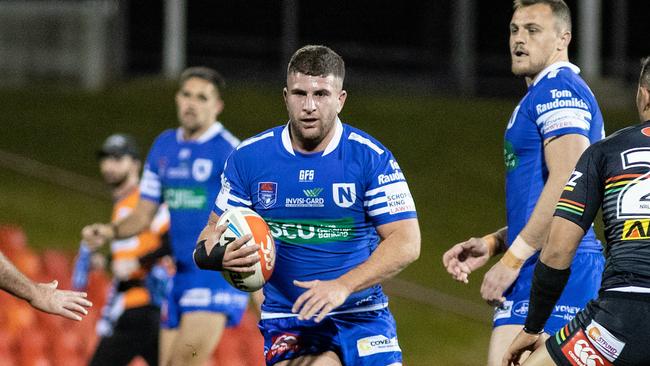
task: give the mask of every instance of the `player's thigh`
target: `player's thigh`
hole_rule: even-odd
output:
[[[207,312],[203,311],[187,312],[182,315],[179,329],[173,345],[171,357],[171,365],[202,365],[211,355],[222,334],[226,324],[227,319],[225,315],[221,313]]]
[[[491,335],[488,353],[488,366],[500,366],[503,357],[506,351],[518,333],[522,330],[523,326],[519,325],[503,325],[494,328]]]
[[[303,356],[293,359],[289,360],[281,361],[275,364],[277,366],[342,366],[342,362],[336,353],[332,351],[327,351],[317,355],[307,355]]]
[[[556,364],[551,357],[545,345],[543,345],[540,347],[527,358],[523,364],[523,366],[555,366]]]
[[[175,340],[178,333],[178,329],[169,329],[163,328],[160,330],[159,341],[159,365],[167,365],[171,354],[173,345]]]

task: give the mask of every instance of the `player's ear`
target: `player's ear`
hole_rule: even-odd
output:
[[[572,36],[571,32],[564,30],[561,34],[559,39],[558,50],[558,51],[562,51],[567,49],[570,43]]]
[[[646,112],[650,110],[650,91],[647,87],[641,86],[639,86],[639,93],[641,93],[641,105],[642,111]]]
[[[345,90],[341,90],[339,94],[338,99],[337,114],[340,113],[343,108],[344,105],[347,97],[347,93]]]

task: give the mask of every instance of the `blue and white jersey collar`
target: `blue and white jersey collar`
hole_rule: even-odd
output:
[[[325,156],[330,153],[334,151],[338,146],[340,142],[343,132],[343,128],[342,123],[338,117],[336,118],[334,129],[335,127],[334,135],[332,139],[329,143],[324,151],[323,150],[322,156]],[[283,128],[282,135],[281,135],[283,147],[284,147],[286,151],[295,156],[296,155],[292,146],[289,128],[289,123]]]
[[[577,66],[567,61],[559,61],[548,66],[539,73],[532,84],[534,86],[543,78],[550,73],[559,69],[563,67],[567,67],[571,69],[574,73],[579,74],[581,69]]]
[[[215,123],[211,126],[198,138],[194,140],[186,140],[183,136],[183,130],[181,127],[177,128],[176,133],[176,139],[178,143],[189,141],[192,141],[201,144],[211,139],[223,131],[224,127],[219,121],[215,121]]]

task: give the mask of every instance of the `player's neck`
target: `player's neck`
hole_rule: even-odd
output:
[[[129,194],[134,190],[138,188],[138,176],[135,174],[131,174],[118,186],[113,189],[112,192],[113,199],[116,201],[121,199],[125,197]]]
[[[198,128],[193,130],[183,127],[182,126],[182,131],[183,139],[187,141],[188,140],[196,140],[198,139],[207,131],[214,125],[215,121],[206,124]]]
[[[314,142],[307,140],[301,140],[297,138],[295,133],[289,128],[291,138],[292,148],[296,151],[306,154],[310,154],[322,152],[324,151],[332,140],[335,133],[335,126],[333,126],[325,137],[319,142]]]
[[[546,63],[543,69],[538,72],[537,74],[530,76],[526,76],[525,79],[527,87],[530,87],[532,84],[536,79],[540,73],[541,73],[549,67],[554,64],[560,62],[569,62],[568,53],[566,52],[561,52],[552,56]]]

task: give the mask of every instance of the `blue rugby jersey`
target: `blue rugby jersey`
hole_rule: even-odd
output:
[[[288,125],[276,127],[244,141],[228,159],[224,172],[222,187],[213,210],[218,216],[231,206],[249,206],[267,221],[274,237],[277,251],[274,273],[264,288],[265,300],[262,310],[268,313],[290,313],[294,302],[305,290],[294,285],[292,281],[326,280],[335,279],[366,261],[376,248],[380,239],[375,228],[380,225],[416,217],[415,206],[402,171],[390,151],[369,135],[337,120],[333,139],[322,153],[303,154],[292,149]],[[338,310],[360,311],[386,306],[387,300],[379,284],[352,294]]]
[[[145,163],[141,184],[141,198],[151,200],[157,203],[167,202],[170,214],[170,240],[178,272],[200,272],[193,261],[192,255],[198,236],[208,220],[212,205],[221,187],[220,179],[226,159],[238,144],[239,140],[223,127],[218,121],[196,140],[184,140],[181,128],[165,131],[157,137],[150,150]],[[221,276],[214,277],[222,280]]]
[[[516,107],[509,121],[505,134],[504,154],[506,169],[506,197],[508,232],[508,246],[512,243],[528,221],[539,198],[548,176],[548,169],[545,163],[543,141],[548,138],[568,134],[580,134],[586,136],[593,143],[605,138],[603,119],[598,105],[592,92],[579,75],[579,68],[568,62],[559,62],[549,66],[540,73],[529,87],[527,93]],[[582,240],[578,252],[599,252],[603,249],[591,228]],[[536,255],[529,262],[536,260]]]

